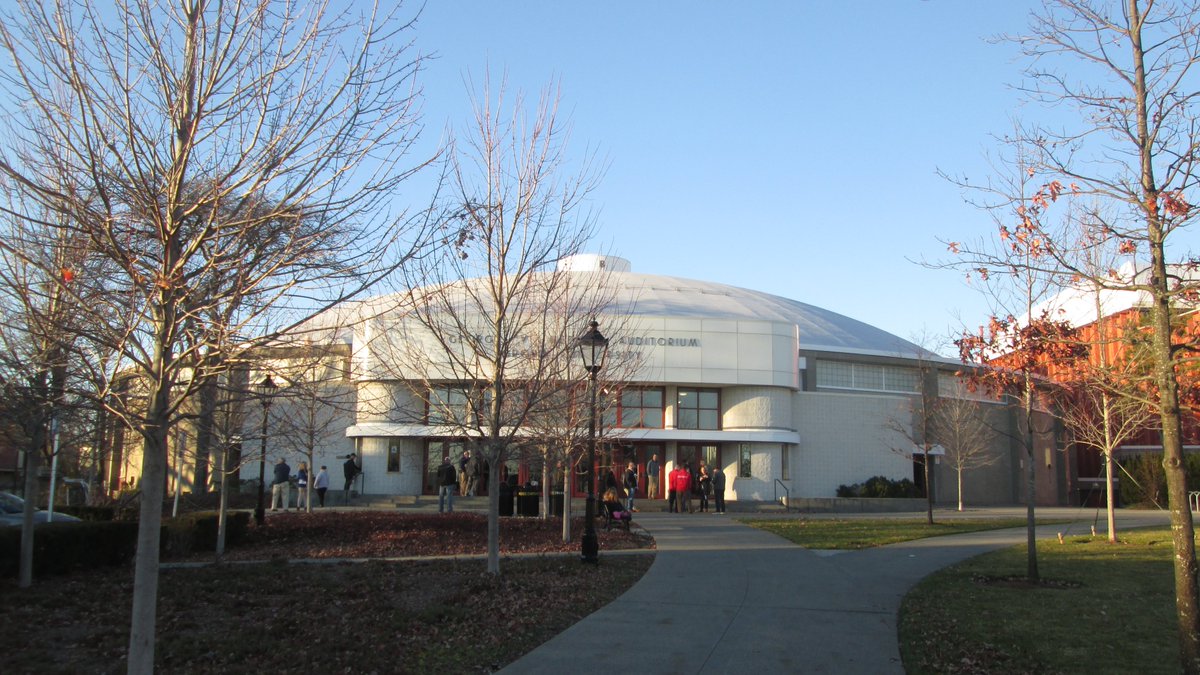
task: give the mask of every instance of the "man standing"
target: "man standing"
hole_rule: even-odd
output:
[[[457,483],[457,473],[448,456],[444,456],[443,461],[437,472],[437,480],[439,488],[439,513],[448,512],[453,512],[453,504],[454,490]]]
[[[471,458],[471,454],[470,450],[465,450],[458,462],[459,476],[459,494],[467,497],[470,480],[470,475],[467,465]]]
[[[720,514],[725,514],[725,503],[724,499],[725,495],[726,479],[725,475],[719,465],[713,465],[711,473],[711,480],[715,500],[714,507],[715,513]]]
[[[356,454],[351,452],[343,466],[345,481],[344,489],[345,497],[345,503],[349,505],[351,487],[355,479],[361,472],[356,460]]]
[[[678,512],[683,513],[686,509],[686,512],[691,513],[691,507],[692,475],[687,463],[684,464],[672,472],[671,483],[676,495],[676,501]]]
[[[325,465],[322,465],[320,471],[317,475],[315,481],[315,486],[319,500],[319,506],[325,507],[325,494],[329,486],[330,479]]]
[[[482,468],[479,460],[475,455],[470,455],[466,462],[464,469],[467,477],[466,482],[466,495],[473,497],[475,496]]]
[[[280,456],[274,468],[272,487],[272,500],[271,511],[277,511],[279,508],[288,509],[289,493],[290,467],[286,462],[284,458]]]
[[[678,494],[676,486],[679,481],[679,474],[683,471],[682,466],[677,464],[673,470],[667,475],[667,484],[669,507],[669,512],[679,512],[679,507],[682,497]]]
[[[627,462],[623,478],[624,486],[626,493],[626,507],[629,512],[634,512],[634,501],[638,483],[638,478],[635,462],[631,460]]]
[[[656,499],[657,495],[660,471],[660,466],[657,458],[657,454],[653,454],[651,458],[647,463],[645,469],[647,477],[647,486],[646,491],[647,495],[647,499],[652,500]]]

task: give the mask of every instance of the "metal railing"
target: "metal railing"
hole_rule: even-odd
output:
[[[785,499],[784,503],[785,507],[785,512],[790,512],[790,491],[784,483],[778,478],[774,480],[774,500],[777,504],[779,502],[778,493],[778,489],[782,488],[785,493]]]

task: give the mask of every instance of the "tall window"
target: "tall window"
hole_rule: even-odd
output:
[[[631,388],[623,391],[620,398],[617,417],[617,426],[624,428],[664,428],[664,394],[662,388],[636,389]]]
[[[782,445],[781,464],[781,479],[786,481],[790,479],[790,447],[787,443]]]
[[[749,443],[741,443],[739,447],[738,474],[739,478],[748,478],[752,477],[752,460],[751,447]]]
[[[436,385],[430,387],[427,405],[427,424],[463,424],[469,419],[470,409],[467,389],[458,385]]]
[[[400,448],[398,442],[393,441],[389,443],[387,458],[387,463],[386,468],[387,472],[400,472]]]
[[[676,426],[680,429],[691,429],[716,430],[720,428],[719,421],[719,391],[710,389],[699,389],[679,388],[677,398],[677,415]]]

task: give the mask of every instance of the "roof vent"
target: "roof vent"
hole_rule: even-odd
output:
[[[557,271],[582,272],[608,271],[613,272],[631,272],[631,266],[629,261],[620,257],[595,254],[579,254],[562,258],[556,266]]]

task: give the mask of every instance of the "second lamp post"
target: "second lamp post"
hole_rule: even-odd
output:
[[[598,541],[595,526],[596,509],[595,504],[596,418],[597,408],[596,383],[597,375],[604,363],[609,341],[598,331],[598,321],[592,320],[587,331],[576,341],[584,367],[589,375],[590,406],[589,411],[589,439],[587,469],[587,491],[585,515],[585,528],[582,538],[581,560],[586,563],[598,563]]]
[[[265,513],[264,506],[266,440],[269,409],[277,386],[269,374],[257,386],[263,408],[262,429],[260,452],[259,483],[257,503],[254,516],[257,526],[263,526]]]

